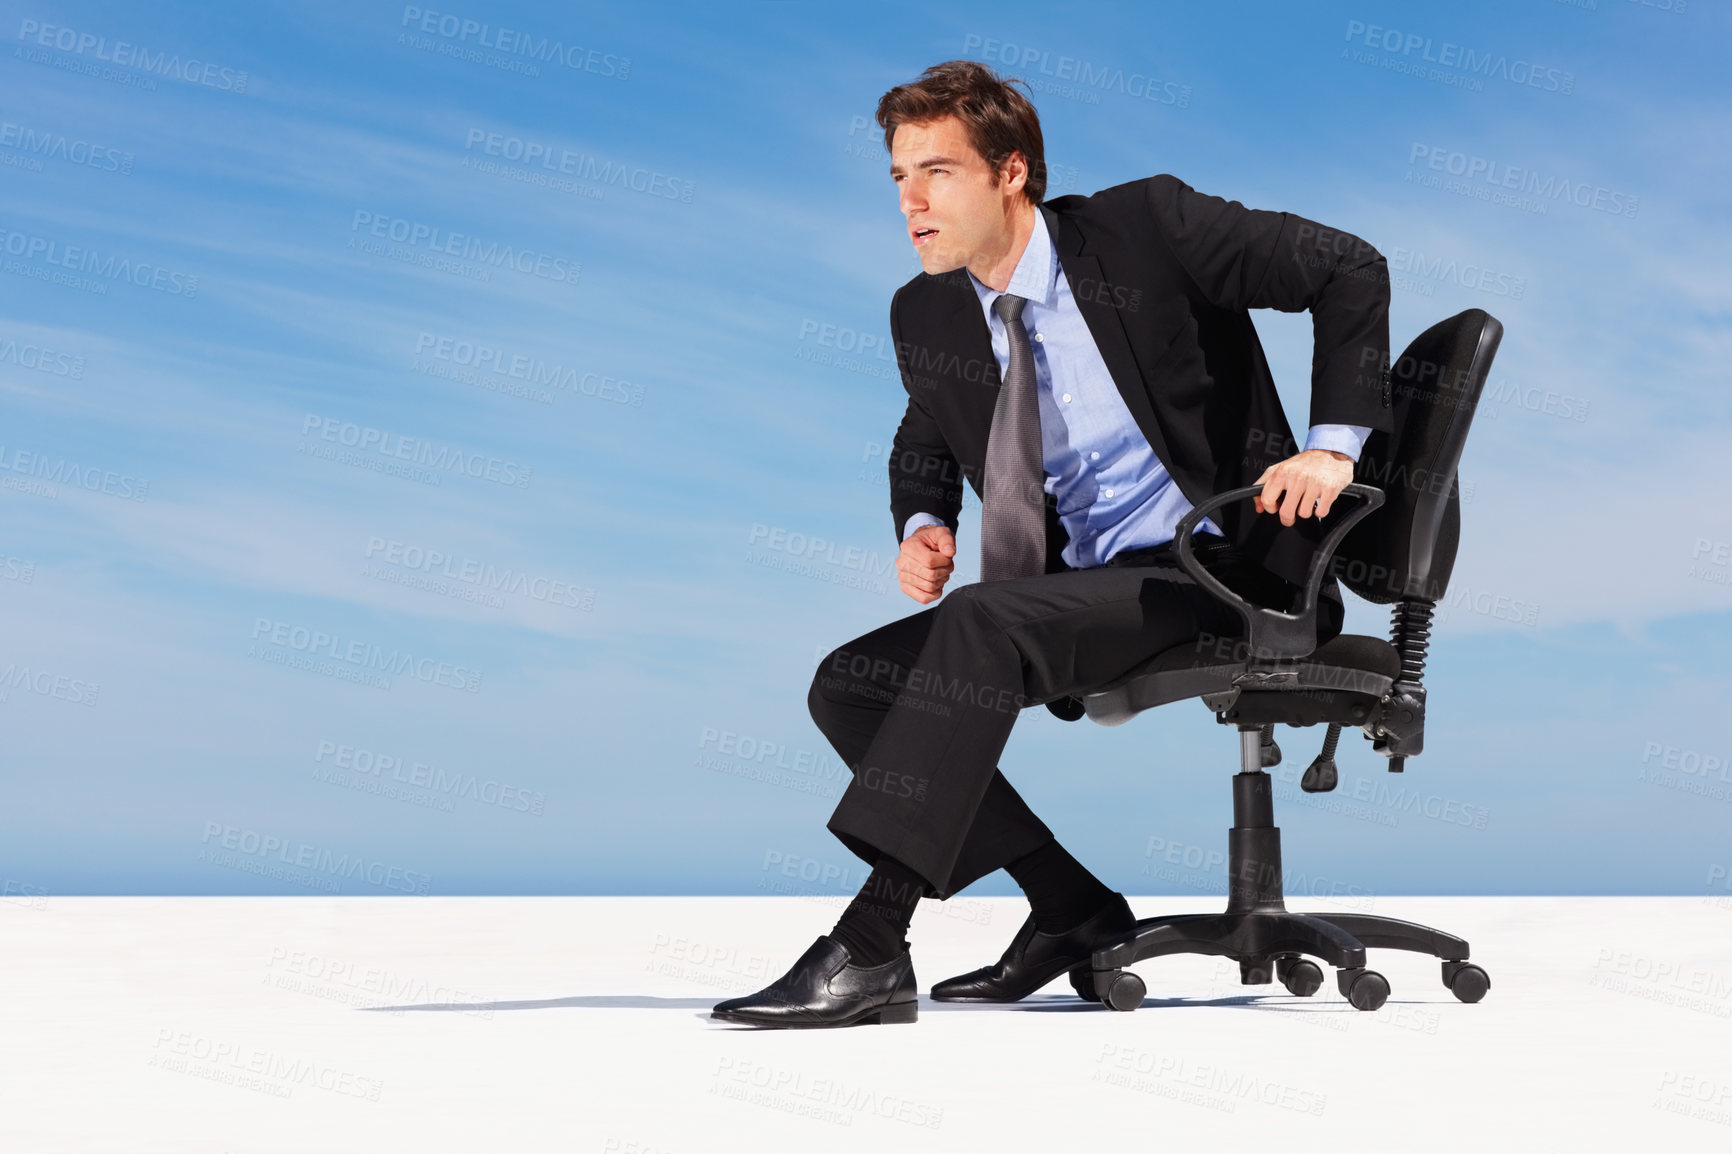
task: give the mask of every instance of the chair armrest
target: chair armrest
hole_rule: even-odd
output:
[[[1226,586],[1194,557],[1192,531],[1209,513],[1233,501],[1250,499],[1264,491],[1261,485],[1248,486],[1218,494],[1192,509],[1178,524],[1173,549],[1180,566],[1205,589],[1238,612],[1245,623],[1250,660],[1253,665],[1266,660],[1303,657],[1317,648],[1316,608],[1321,585],[1336,548],[1354,525],[1385,503],[1384,492],[1373,486],[1355,482],[1342,489],[1342,495],[1357,498],[1360,502],[1330,529],[1313,557],[1297,614],[1255,605]]]

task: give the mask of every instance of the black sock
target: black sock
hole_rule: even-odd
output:
[[[880,857],[857,895],[846,909],[829,936],[846,946],[853,965],[867,967],[880,965],[891,961],[908,948],[905,936],[919,900],[927,892],[923,879],[903,864],[886,855]]]
[[[1027,896],[1039,931],[1050,934],[1062,933],[1080,924],[1098,911],[1116,895],[1053,839],[1034,851],[1010,863],[1005,867]]]

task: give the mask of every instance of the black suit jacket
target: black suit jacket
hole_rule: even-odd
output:
[[[1040,205],[1071,291],[1132,418],[1193,506],[1214,494],[1253,483],[1267,466],[1298,452],[1247,309],[1311,310],[1315,344],[1309,421],[1392,429],[1388,375],[1388,274],[1382,254],[1358,237],[1291,214],[1258,210],[1200,192],[1165,174],[1084,195],[1065,196]],[[898,367],[909,400],[888,461],[891,508],[898,543],[908,516],[926,511],[956,529],[965,479],[978,496],[1000,376],[985,317],[965,269],[916,277],[893,295],[890,323]],[[1212,516],[1248,557],[1295,583],[1302,583],[1318,532],[1314,518],[1287,530],[1243,501]],[[1066,569],[1060,555],[1068,540],[1049,494],[1047,573]]]

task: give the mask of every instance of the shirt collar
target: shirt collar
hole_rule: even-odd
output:
[[[1037,206],[1033,229],[1005,292],[1022,297],[1036,304],[1051,307],[1056,280],[1057,268],[1056,256],[1044,217]],[[983,306],[989,309],[1000,293],[984,284],[969,271],[971,282]]]

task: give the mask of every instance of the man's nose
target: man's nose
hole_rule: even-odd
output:
[[[916,188],[912,181],[904,180],[900,186],[899,195],[899,207],[905,216],[912,211],[916,211],[925,207],[925,199],[922,190]]]

